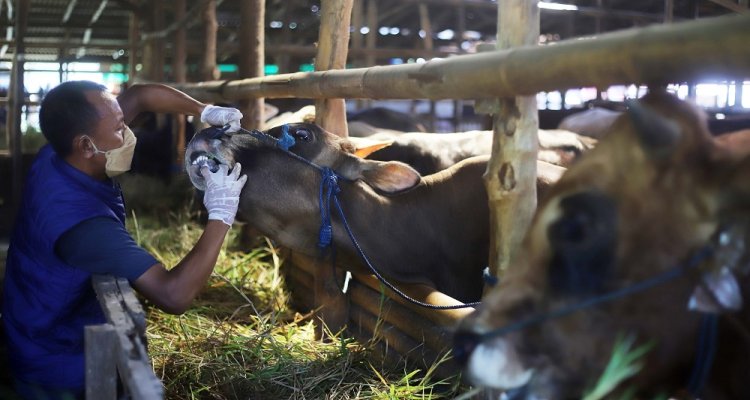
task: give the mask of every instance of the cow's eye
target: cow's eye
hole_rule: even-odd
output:
[[[303,141],[310,141],[312,137],[312,133],[309,130],[305,129],[298,129],[293,132],[294,137]]]
[[[565,198],[559,203],[563,215],[549,226],[547,232],[552,251],[552,257],[549,269],[550,287],[557,292],[584,294],[597,292],[601,290],[611,270],[615,255],[617,218],[616,203],[602,192],[580,192]]]

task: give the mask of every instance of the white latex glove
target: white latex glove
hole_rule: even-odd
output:
[[[201,175],[206,179],[206,188],[203,201],[208,213],[208,220],[220,220],[231,227],[237,212],[240,199],[240,193],[247,180],[246,174],[240,177],[241,167],[241,163],[236,163],[232,171],[229,173],[227,165],[220,165],[218,172],[212,172],[205,166],[200,169]]]
[[[223,126],[228,124],[230,125],[227,132],[237,132],[240,128],[240,121],[243,117],[242,113],[236,108],[223,107],[211,105],[206,105],[201,114],[201,121],[210,125],[217,126]]]

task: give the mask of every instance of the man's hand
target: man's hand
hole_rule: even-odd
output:
[[[209,105],[206,105],[201,114],[201,122],[203,122],[215,126],[224,126],[229,124],[229,128],[227,130],[229,133],[238,131],[240,128],[240,121],[244,115],[236,108],[232,108]]]
[[[206,182],[206,188],[203,201],[208,213],[208,220],[220,220],[231,227],[238,209],[240,199],[239,195],[247,179],[246,174],[240,177],[241,167],[241,163],[236,163],[232,171],[229,173],[227,165],[220,165],[218,172],[211,173],[208,167],[202,167],[200,171]]]

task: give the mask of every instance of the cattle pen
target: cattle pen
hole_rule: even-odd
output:
[[[247,128],[259,128],[262,120],[262,99],[304,98],[316,100],[317,123],[332,132],[347,136],[344,99],[457,99],[473,101],[477,113],[492,115],[495,143],[486,178],[490,202],[493,206],[493,232],[490,262],[491,272],[498,276],[509,262],[534,211],[536,195],[534,187],[536,146],[532,131],[537,129],[535,93],[588,86],[602,88],[615,84],[665,85],[669,83],[696,81],[708,75],[732,76],[745,81],[750,75],[750,15],[745,2],[736,15],[628,29],[581,40],[563,40],[547,46],[537,46],[539,12],[535,3],[519,0],[497,2],[498,45],[482,52],[428,60],[424,63],[346,68],[351,25],[364,22],[351,20],[354,0],[325,0],[321,2],[322,17],[314,72],[301,72],[262,77],[264,17],[265,0],[251,0],[241,16],[256,21],[242,26],[243,36],[256,35],[259,43],[244,43],[243,73],[254,78],[216,81],[210,73],[200,83],[185,83],[184,74],[168,84],[204,102],[241,104]],[[328,264],[289,251],[285,275],[297,308],[314,311],[331,332],[341,330],[363,342],[378,336],[379,352],[387,359],[406,358],[428,366],[443,357],[451,349],[451,332],[457,322],[474,310],[470,307],[453,310],[431,310],[408,302],[383,286],[374,276],[354,274],[345,294],[333,281],[345,282],[346,266],[340,264],[334,273]],[[109,310],[110,325],[87,329],[87,356],[104,367],[90,371],[103,389],[88,398],[114,394],[112,355],[93,348],[94,344],[117,351],[117,366],[134,399],[158,399],[164,395],[147,369],[149,363],[136,306],[129,311],[107,307],[107,302],[133,307],[132,291],[126,281],[97,278],[96,285],[103,307]],[[11,154],[20,154],[20,110],[23,105],[22,51],[15,64],[9,101],[13,114],[9,116]],[[461,306],[461,302],[423,285],[395,284],[416,300],[440,306]],[[158,43],[178,28],[182,17],[170,28],[147,38],[147,57],[158,57]],[[451,363],[440,364],[440,376],[454,375],[458,368]],[[19,158],[13,165],[14,177],[24,169]],[[13,193],[19,193],[19,177],[15,177]],[[352,44],[351,51],[363,51],[360,44]],[[216,47],[205,56],[216,59]],[[185,51],[184,44],[176,46],[176,51]],[[179,150],[184,150],[185,142],[176,144]],[[156,73],[151,80],[161,80]]]
[[[180,89],[207,101],[241,100],[248,98],[301,97],[318,99],[455,98],[476,100],[477,106],[492,114],[507,112],[508,108],[502,99],[514,96],[529,96],[541,91],[588,86],[603,87],[614,84],[665,84],[669,82],[695,80],[706,74],[724,74],[730,76],[750,76],[750,48],[745,43],[750,34],[750,14],[741,15],[643,28],[605,34],[586,40],[561,41],[552,46],[523,46],[429,61],[419,64],[322,71],[229,81],[218,81],[176,85]],[[362,340],[379,334],[383,339],[383,351],[431,363],[450,347],[450,330],[471,308],[447,311],[426,309],[408,302],[383,287],[371,276],[355,276],[347,295],[336,293],[337,287],[330,288],[330,269],[296,253],[289,272],[290,283],[299,303],[311,309],[322,306],[323,320],[332,328],[347,326],[350,333]],[[443,306],[460,305],[457,300],[422,287],[403,287],[404,291],[420,301]],[[501,6],[498,14],[530,24],[524,7]],[[515,165],[528,148],[524,149],[497,163]],[[347,132],[339,127],[345,121],[335,121],[329,129],[334,132]],[[331,46],[346,51],[326,42],[335,40],[321,36],[319,47]],[[530,212],[514,208],[506,211],[503,216]],[[505,115],[502,126],[495,125],[496,131],[505,127],[509,118]],[[523,178],[531,185],[534,174],[527,174]],[[388,299],[383,305],[378,299],[383,292]],[[497,246],[502,247],[502,240],[520,240],[503,236]],[[519,176],[527,166],[515,169]],[[317,285],[328,288],[324,295]],[[341,29],[348,29],[348,23],[342,23]],[[532,137],[528,131],[517,134]],[[334,278],[342,282],[343,275]]]

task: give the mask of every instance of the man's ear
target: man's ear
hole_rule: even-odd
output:
[[[352,180],[362,180],[376,190],[387,193],[394,193],[413,188],[421,181],[421,177],[418,172],[406,164],[395,161],[389,161],[387,162],[361,159],[350,156],[342,166],[336,170],[346,178]]]
[[[77,153],[86,158],[90,158],[95,155],[95,151],[90,138],[85,135],[78,135],[73,138],[71,153]]]

